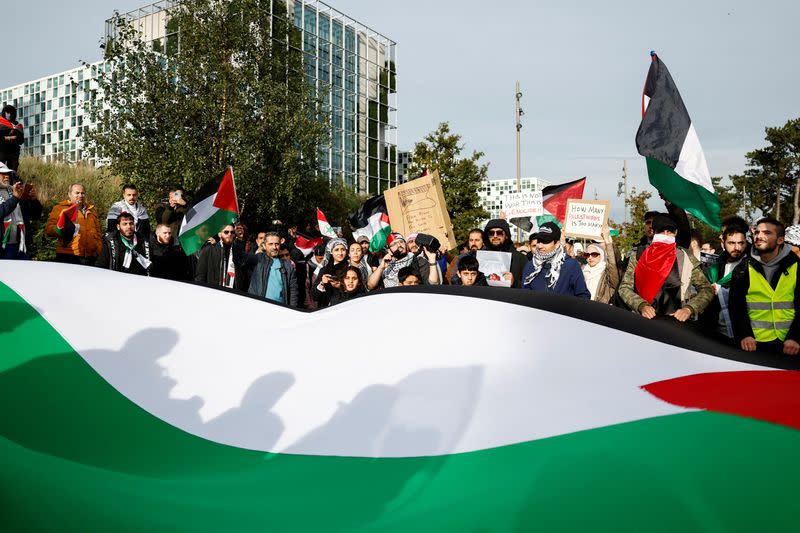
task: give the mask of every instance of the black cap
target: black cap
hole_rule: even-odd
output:
[[[538,232],[536,233],[536,237],[539,242],[547,243],[560,240],[561,236],[561,230],[558,225],[553,222],[547,222],[539,226]]]
[[[660,233],[667,230],[674,232],[677,232],[677,225],[673,218],[667,215],[663,214],[657,214],[653,220],[652,228],[654,233]]]

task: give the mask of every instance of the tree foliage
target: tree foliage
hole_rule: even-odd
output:
[[[112,170],[137,184],[145,197],[159,198],[170,183],[180,183],[189,191],[196,190],[228,165],[233,165],[242,216],[251,219],[289,218],[310,211],[328,183],[315,177],[317,148],[327,134],[318,101],[303,75],[298,29],[288,20],[284,2],[265,3],[260,0],[184,0],[169,12],[168,32],[176,31],[164,41],[145,42],[135,28],[118,16],[116,20],[117,38],[105,45],[111,68],[99,81],[101,94],[90,107],[100,125],[88,138],[88,147],[110,162]]]
[[[479,160],[484,156],[483,152],[474,151],[468,157],[460,157],[465,147],[461,142],[462,136],[451,132],[449,124],[443,121],[437,129],[426,136],[423,141],[416,143],[410,158],[408,173],[412,176],[419,176],[426,169],[430,171],[437,170],[440,176],[444,194],[457,242],[466,240],[468,232],[490,215],[481,207],[478,192],[482,181],[487,178],[488,164],[480,164]]]
[[[652,195],[649,191],[643,190],[639,193],[634,186],[625,201],[625,207],[629,213],[629,222],[616,224],[612,223],[608,224],[621,232],[613,239],[616,246],[621,250],[625,252],[638,242],[644,234],[644,222],[645,214],[650,210],[647,203]]]
[[[730,176],[737,194],[746,201],[745,209],[747,218],[751,219],[760,214],[773,216],[785,222],[797,223],[800,213],[798,201],[800,170],[800,119],[794,119],[779,127],[767,127],[765,139],[769,145],[754,150],[746,154],[748,168],[740,175]]]

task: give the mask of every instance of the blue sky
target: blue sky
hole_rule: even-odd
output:
[[[675,79],[701,139],[712,175],[726,176],[744,170],[744,152],[763,145],[764,126],[781,124],[800,115],[800,70],[793,55],[797,50],[796,24],[800,17],[800,3],[787,1],[673,1],[668,3],[549,1],[514,2],[430,1],[329,0],[330,5],[398,42],[399,148],[408,149],[442,121],[449,121],[452,129],[463,136],[467,149],[484,151],[491,178],[515,176],[514,84],[521,81],[523,95],[522,173],[558,182],[588,176],[586,196],[612,200],[616,208],[622,205],[615,193],[623,162],[627,158],[631,185],[647,187],[643,159],[635,151],[634,136],[640,120],[640,97],[651,49],[657,51]],[[124,12],[141,6],[145,2],[128,0],[67,2],[44,0],[9,3],[3,7],[8,60],[0,76],[2,88],[74,67],[80,59],[97,60],[104,21],[117,9]]]

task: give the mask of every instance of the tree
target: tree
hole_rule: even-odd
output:
[[[159,199],[169,183],[180,183],[191,192],[229,165],[233,165],[241,211],[246,218],[257,220],[284,218],[313,209],[316,194],[305,194],[306,189],[318,193],[328,185],[315,177],[317,148],[327,132],[319,103],[303,75],[300,34],[288,18],[285,3],[275,2],[265,9],[261,0],[184,0],[169,11],[168,38],[147,43],[125,19],[116,17],[117,38],[106,43],[106,58],[111,67],[100,79],[100,98],[94,98],[89,110],[98,120],[99,128],[88,136],[88,147],[109,161],[113,171],[138,184],[144,195]]]
[[[766,147],[754,150],[746,154],[748,167],[743,174],[730,176],[737,193],[747,204],[745,208],[748,218],[752,218],[753,212],[758,211],[765,215],[773,216],[785,222],[797,223],[800,218],[800,147],[800,119],[794,119],[779,127],[767,127],[765,140],[769,143]]]
[[[478,164],[483,152],[473,151],[469,157],[461,157],[464,146],[461,142],[462,136],[451,132],[448,122],[440,123],[438,129],[426,136],[423,141],[416,143],[410,158],[408,173],[412,176],[419,176],[426,169],[430,171],[438,170],[457,243],[466,240],[469,230],[477,226],[481,220],[487,219],[490,214],[481,207],[478,192],[482,181],[487,178],[488,164]]]
[[[649,210],[647,202],[652,195],[649,191],[644,191],[638,192],[634,186],[625,201],[625,206],[629,213],[629,218],[630,222],[618,224],[610,223],[610,226],[616,227],[620,232],[618,236],[614,238],[614,243],[621,251],[626,252],[632,248],[641,238],[644,234],[644,221],[645,215]]]

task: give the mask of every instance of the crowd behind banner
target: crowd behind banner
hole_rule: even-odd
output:
[[[608,227],[604,228],[602,239],[588,244],[565,239],[558,224],[543,223],[524,246],[514,246],[509,225],[504,219],[490,220],[483,230],[474,228],[456,254],[440,248],[437,240],[425,234],[389,234],[383,251],[370,252],[370,238],[362,236],[352,243],[340,236],[324,240],[310,225],[303,229],[303,242],[322,242],[307,254],[296,245],[299,230],[276,221],[250,232],[243,222],[230,223],[194,254],[186,256],[178,240],[180,225],[190,206],[181,187],[173,187],[151,217],[139,199],[135,185],[124,185],[121,199],[109,208],[106,220],[100,220],[83,184],[71,184],[66,198],[52,209],[45,228],[46,235],[56,241],[56,261],[180,281],[191,281],[246,293],[297,308],[316,310],[389,287],[442,284],[495,287],[499,290],[527,290],[559,294],[620,307],[649,320],[666,320],[749,351],[777,351],[791,356],[800,353],[800,320],[794,320],[798,301],[798,257],[800,253],[800,226],[785,227],[780,221],[767,217],[751,223],[735,216],[723,221],[718,243],[700,243],[692,232],[685,212],[667,202],[665,212],[648,212],[644,219],[644,235],[623,257],[612,241]],[[2,259],[28,259],[31,245],[30,223],[43,213],[34,188],[15,179],[14,170],[0,162],[0,216],[3,221]]]

